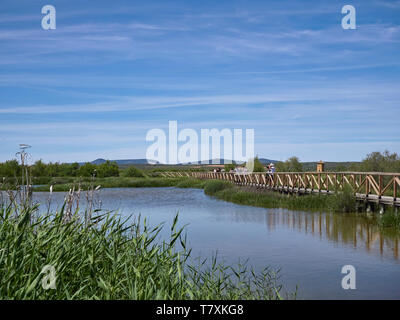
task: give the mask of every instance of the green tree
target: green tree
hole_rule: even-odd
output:
[[[254,159],[254,167],[253,172],[263,172],[265,171],[264,166],[260,161],[257,155]]]
[[[19,164],[17,160],[9,160],[4,163],[1,163],[0,166],[0,177],[20,177],[22,172],[21,170],[21,166]]]
[[[346,166],[345,166],[341,164],[337,165],[334,169],[334,171],[339,172],[343,172],[347,170]],[[328,169],[327,171],[329,171]]]
[[[97,166],[91,163],[86,163],[80,167],[78,171],[78,176],[86,177],[90,177],[96,174],[97,172]]]
[[[48,176],[47,167],[47,165],[40,160],[37,160],[31,168],[31,172],[32,176],[37,177],[43,177]]]
[[[98,170],[98,177],[104,177],[119,176],[119,170],[118,166],[116,162],[110,162],[108,159],[105,163],[98,165],[97,172]]]
[[[122,172],[122,175],[125,177],[144,177],[144,176],[143,172],[139,169],[133,166],[130,166]]]
[[[300,162],[298,157],[293,156],[293,157],[290,158],[283,162],[278,162],[276,165],[276,170],[280,172],[301,172],[303,171],[303,167],[301,163]]]
[[[77,176],[77,174],[79,169],[79,165],[76,161],[75,163],[69,164],[64,164],[63,171],[64,176],[73,176],[71,177]]]
[[[390,153],[387,149],[383,153],[377,152],[373,152],[367,155],[365,159],[361,163],[359,166],[359,171],[370,172],[400,172],[400,156],[396,153]]]
[[[57,161],[56,163],[51,163],[47,164],[47,172],[48,176],[52,177],[56,177],[60,176],[60,165]]]

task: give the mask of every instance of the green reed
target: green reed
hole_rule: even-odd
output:
[[[177,229],[178,216],[174,218],[168,239],[161,241],[160,236],[162,226],[151,227],[139,219],[123,219],[115,214],[93,214],[87,222],[76,209],[71,216],[66,217],[65,206],[55,214],[37,215],[35,206],[22,208],[16,205],[3,205],[0,210],[0,299],[281,299],[281,287],[278,283],[277,273],[268,267],[262,273],[256,273],[245,265],[233,267],[218,263],[216,257],[209,262],[201,261],[197,266],[190,258],[191,250],[187,248],[183,228]],[[43,287],[44,276],[43,269],[47,264],[55,268],[55,289]]]

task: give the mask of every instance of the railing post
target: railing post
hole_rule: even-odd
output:
[[[321,192],[321,175],[322,174],[318,173],[318,191]]]
[[[327,193],[329,193],[329,176],[328,178],[329,173],[327,173],[325,177],[326,185],[327,189]]]

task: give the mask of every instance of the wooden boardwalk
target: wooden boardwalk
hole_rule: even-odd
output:
[[[281,192],[301,194],[332,194],[336,191],[341,191],[347,188],[351,188],[358,200],[387,205],[400,206],[400,199],[398,196],[400,189],[400,173],[364,172],[275,172],[274,174],[262,173],[248,173],[242,174],[238,173],[218,172],[165,172],[161,174],[166,177],[191,177],[201,179],[216,179],[228,181],[238,185],[259,187]]]

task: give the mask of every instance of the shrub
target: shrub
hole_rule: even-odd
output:
[[[95,174],[97,170],[97,166],[91,163],[86,163],[79,167],[78,172],[77,171],[78,176],[86,177],[90,177],[94,175],[96,175]]]
[[[19,164],[17,160],[10,160],[3,163],[0,163],[0,177],[20,177],[22,172],[21,166]]]
[[[102,177],[108,177],[119,176],[119,170],[118,166],[116,162],[110,162],[108,159],[106,162],[101,164],[97,166],[97,171],[98,177],[104,178]]]
[[[126,169],[122,172],[122,176],[127,177],[145,177],[144,173],[139,169],[133,166],[130,166],[130,167]]]

